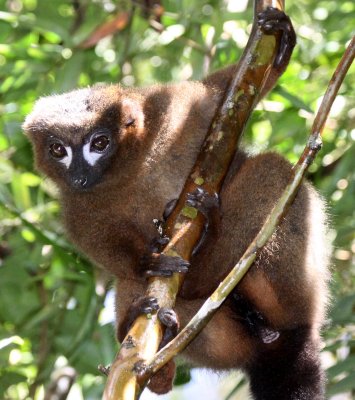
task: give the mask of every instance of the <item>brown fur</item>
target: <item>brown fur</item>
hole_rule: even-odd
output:
[[[145,280],[139,273],[139,259],[157,233],[151,221],[162,215],[165,205],[171,200],[177,198],[194,163],[226,84],[230,78],[233,68],[228,68],[200,82],[187,82],[166,86],[155,86],[144,89],[125,89],[116,85],[76,90],[67,94],[40,99],[24,124],[24,129],[33,142],[37,168],[56,181],[60,190],[64,221],[69,237],[96,264],[111,272],[117,279],[117,320],[118,326],[133,298],[144,294]],[[303,355],[304,344],[314,349],[310,363],[318,372],[319,330],[323,320],[327,297],[328,263],[329,250],[325,240],[325,220],[322,202],[311,185],[304,183],[288,213],[252,268],[236,289],[263,317],[268,327],[281,333],[279,339],[267,345],[252,332],[243,315],[239,315],[231,297],[227,300],[209,324],[184,353],[194,364],[219,369],[240,367],[247,370],[252,378],[252,387],[257,398],[263,398],[253,377],[259,376],[257,368],[265,359],[259,356],[266,351],[280,355],[292,346],[293,332],[302,330],[302,340],[294,341]],[[270,153],[249,157],[238,151],[221,191],[221,221],[214,238],[208,238],[203,248],[193,259],[176,307],[184,325],[237,261],[256,234],[291,176],[291,165],[277,154]],[[117,150],[107,170],[103,172],[99,183],[87,190],[80,191],[72,189],[65,180],[66,168],[49,158],[46,142],[48,135],[57,136],[68,145],[80,145],[86,135],[97,127],[108,127],[113,133]],[[322,398],[304,389],[301,395],[288,398],[301,399]],[[287,388],[288,377],[282,381]],[[306,362],[309,352],[304,355]]]

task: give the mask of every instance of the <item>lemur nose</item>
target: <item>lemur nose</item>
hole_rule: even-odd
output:
[[[87,182],[87,178],[86,177],[82,177],[84,178],[81,178],[80,182],[81,186],[84,186],[82,187],[86,186]]]
[[[87,184],[87,177],[83,176],[81,177],[79,177],[74,180],[74,185],[77,187],[82,187],[84,188]]]

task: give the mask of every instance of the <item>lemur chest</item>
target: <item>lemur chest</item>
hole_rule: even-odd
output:
[[[153,222],[153,218],[159,218],[163,212],[159,206],[155,207],[151,201],[147,201],[148,206],[144,204],[146,198],[142,195],[139,200],[133,196],[128,196],[123,199],[119,192],[115,198],[108,194],[105,201],[97,199],[94,195],[79,199],[68,201],[63,200],[63,220],[67,235],[74,244],[96,264],[118,275],[118,269],[127,269],[127,263],[136,264],[139,257],[149,250],[149,243],[159,234]]]

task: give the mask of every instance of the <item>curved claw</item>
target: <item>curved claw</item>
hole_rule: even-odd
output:
[[[170,240],[170,238],[166,236],[161,236],[153,239],[150,244],[149,248],[152,253],[160,253],[169,242]]]
[[[163,214],[163,221],[166,221],[174,209],[178,201],[178,199],[171,199],[166,205]]]

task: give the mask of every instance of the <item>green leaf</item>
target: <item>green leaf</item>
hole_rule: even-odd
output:
[[[176,375],[174,381],[174,386],[178,386],[183,385],[191,381],[191,374],[190,369],[188,366],[184,365],[178,365],[176,369]]]
[[[331,396],[340,393],[349,392],[354,390],[355,388],[355,372],[352,372],[346,377],[342,379],[338,382],[334,384],[331,385],[327,392],[328,395]]]
[[[345,371],[349,372],[351,371],[355,371],[355,355],[350,355],[350,356],[346,358],[346,359],[339,362],[333,366],[327,369],[327,376],[330,380],[337,376]]]
[[[26,382],[27,378],[25,375],[16,372],[8,371],[4,370],[6,371],[0,371],[1,372],[0,377],[0,394],[3,399],[4,394],[8,387],[15,385],[21,382]]]
[[[76,87],[78,83],[84,60],[85,60],[84,53],[78,50],[74,54],[63,66],[58,72],[55,86],[55,90],[60,93],[66,91],[70,90]]]
[[[354,314],[355,298],[355,294],[352,294],[339,298],[334,308],[332,309],[331,313],[331,317],[334,323],[342,323],[347,320]]]

